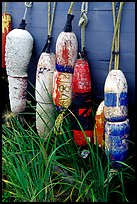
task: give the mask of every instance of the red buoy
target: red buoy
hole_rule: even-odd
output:
[[[11,18],[10,14],[4,14],[6,13],[2,14],[2,68],[6,68],[5,61],[5,50],[6,38],[7,34],[11,31]]]
[[[79,146],[82,146],[87,145],[87,141],[86,140],[92,141],[93,129],[92,115],[91,100],[91,81],[90,74],[89,65],[86,59],[81,59],[77,59],[77,60],[75,64],[73,77],[72,82],[72,98],[73,112],[79,121],[83,128],[84,132],[81,130],[76,120],[75,121],[74,120],[72,125],[74,138],[75,143]]]

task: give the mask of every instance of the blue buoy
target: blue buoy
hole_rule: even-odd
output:
[[[128,144],[130,128],[129,119],[126,120],[121,122],[112,122],[106,121],[105,124],[105,147],[106,153],[109,153],[111,161],[122,161],[126,158],[128,151]]]

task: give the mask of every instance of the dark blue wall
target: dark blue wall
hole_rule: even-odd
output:
[[[113,33],[113,28],[112,7],[111,2],[89,2],[88,19],[88,24],[86,28],[86,49],[88,56],[89,63],[91,71],[92,82],[92,86],[93,94],[102,98],[103,98],[103,94],[104,84],[106,77],[108,73],[108,69],[110,57],[111,46]],[[126,77],[128,84],[129,102],[129,106],[134,107],[135,105],[135,2],[125,2],[122,13],[121,22],[120,54],[120,68],[124,73]],[[28,9],[26,20],[27,24],[26,28],[32,35],[35,41],[34,44],[33,53],[28,69],[29,79],[35,86],[35,77],[37,64],[38,60],[46,41],[47,35],[47,8],[48,2],[33,2],[32,8]],[[54,25],[52,35],[53,39],[51,48],[54,53],[55,51],[55,46],[58,35],[63,30],[66,20],[68,9],[70,5],[70,2],[57,2]],[[24,2],[7,2],[7,11],[11,14],[12,18],[12,29],[17,28],[19,25],[24,14],[25,8]],[[73,13],[75,17],[72,24],[73,28],[73,31],[76,35],[79,42],[79,50],[80,48],[80,28],[78,27],[78,23],[80,16],[81,2],[75,2],[73,9]],[[33,95],[34,93],[29,86],[28,89]],[[2,2],[2,13],[4,4]],[[117,2],[116,6],[119,6],[119,2]]]

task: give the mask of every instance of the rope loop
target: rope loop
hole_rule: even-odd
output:
[[[82,11],[79,22],[78,26],[80,27],[81,25],[81,27],[84,26],[85,27],[86,26],[88,22],[88,18],[86,14],[86,13],[85,9],[84,11]]]
[[[78,25],[80,28],[81,26],[81,52],[83,52],[84,51],[85,53],[85,28],[88,22],[87,11],[88,13],[88,2],[82,2],[81,8],[81,12],[80,19]]]
[[[32,7],[32,3],[34,2],[25,2],[25,6],[28,8],[31,8]]]

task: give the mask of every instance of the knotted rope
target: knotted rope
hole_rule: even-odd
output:
[[[81,52],[83,52],[85,48],[85,28],[88,22],[87,11],[88,13],[88,2],[82,2],[81,8],[81,12],[80,19],[78,25],[80,28],[81,26]]]
[[[25,20],[28,8],[31,8],[32,7],[32,3],[34,2],[25,2],[25,4],[26,8],[24,13],[23,20]]]

